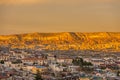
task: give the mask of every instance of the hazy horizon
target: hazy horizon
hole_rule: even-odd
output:
[[[17,0],[1,0],[0,3],[0,35],[19,34],[25,33],[44,32],[44,33],[48,32],[52,33],[50,32],[120,32],[120,1],[118,0],[89,0],[62,0],[58,1],[54,0]]]

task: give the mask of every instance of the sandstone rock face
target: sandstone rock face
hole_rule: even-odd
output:
[[[37,46],[42,46],[46,49],[53,50],[67,50],[71,49],[80,50],[89,50],[87,49],[92,50],[114,50],[119,51],[120,49],[120,32],[102,32],[88,33],[72,32],[62,32],[60,33],[31,33],[25,34],[9,35],[1,35],[0,38],[0,46],[9,46],[13,48],[35,48]]]

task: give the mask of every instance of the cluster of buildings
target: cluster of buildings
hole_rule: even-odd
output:
[[[119,71],[120,65],[120,57],[118,56],[114,57],[108,56],[102,57],[100,58],[92,56],[87,57],[85,56],[72,55],[66,54],[68,55],[62,54],[54,54],[49,52],[45,52],[40,50],[41,51],[34,51],[30,50],[32,51],[16,50],[11,50],[7,53],[3,53],[5,52],[0,51],[0,80],[35,80],[35,76],[36,76],[38,70],[40,72],[43,79],[44,80],[120,80],[119,74],[120,75]],[[83,58],[83,60],[87,62],[90,62],[94,65],[90,66],[86,66],[88,67],[92,70],[91,72],[82,70],[80,65],[74,65],[72,60],[77,58]]]

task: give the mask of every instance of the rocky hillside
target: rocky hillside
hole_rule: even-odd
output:
[[[88,33],[72,32],[64,32],[60,33],[31,33],[25,34],[9,35],[1,35],[0,38],[0,46],[9,46],[13,48],[43,48],[53,50],[66,50],[71,49],[82,50],[80,49],[85,50],[87,49],[92,50],[114,50],[119,51],[120,49],[120,32],[115,32],[117,33],[111,32],[102,32]]]

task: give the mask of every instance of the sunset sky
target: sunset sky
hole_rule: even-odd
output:
[[[13,34],[25,33],[36,32],[120,32],[120,0],[0,0],[0,35]]]

